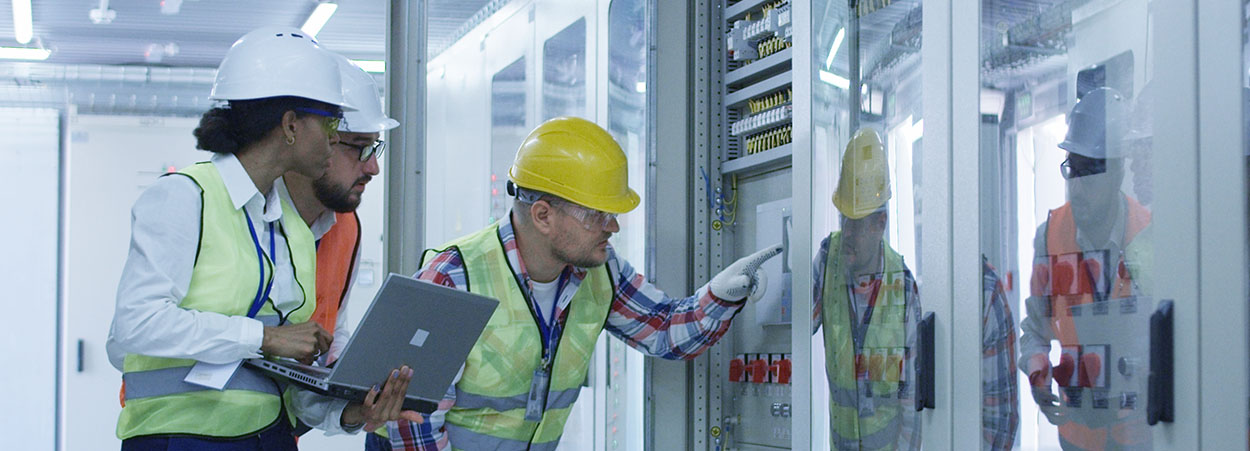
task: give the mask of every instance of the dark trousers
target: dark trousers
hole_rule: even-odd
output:
[[[365,441],[365,451],[392,451],[390,440],[375,433],[371,432],[367,434]]]
[[[123,440],[121,451],[297,451],[295,439],[290,425],[284,415],[275,424],[256,434],[236,439],[217,439],[199,436],[152,436],[138,437]]]

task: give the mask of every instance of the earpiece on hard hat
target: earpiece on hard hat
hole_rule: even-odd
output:
[[[516,197],[517,195],[517,189],[515,184],[509,179],[506,183],[506,192],[509,196]]]

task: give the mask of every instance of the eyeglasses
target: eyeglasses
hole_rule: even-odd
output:
[[[610,225],[612,221],[616,220],[618,215],[588,208],[578,205],[563,201],[553,201],[552,204],[579,221],[583,228],[589,231],[606,230]]]
[[[367,161],[372,156],[376,156],[380,159],[382,153],[386,147],[385,141],[381,140],[377,140],[372,143],[365,145],[356,145],[341,141],[338,143],[354,150],[358,155],[357,159],[361,162]]]
[[[311,114],[328,118],[327,120],[322,123],[323,131],[329,136],[336,134],[343,119],[340,112],[339,114],[333,113],[319,109],[311,108],[297,108],[296,110],[303,113]]]
[[[1073,157],[1070,156],[1062,162],[1060,166],[1061,175],[1066,179],[1072,179],[1092,175],[1100,174],[1106,172],[1106,159],[1081,158],[1078,162],[1073,163]]]

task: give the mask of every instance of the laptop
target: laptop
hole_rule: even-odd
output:
[[[403,408],[428,414],[434,412],[497,307],[498,300],[392,273],[388,275],[341,355],[331,368],[309,366],[290,360],[247,359],[248,364],[322,394],[354,401],[362,401],[374,385],[381,386],[394,368],[407,365],[414,370]]]

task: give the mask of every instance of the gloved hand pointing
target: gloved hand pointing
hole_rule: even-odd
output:
[[[783,249],[780,243],[766,248],[736,261],[712,278],[709,284],[709,288],[713,295],[720,299],[727,301],[739,301],[749,296],[753,300],[758,299],[767,289],[767,279],[765,273],[759,271],[759,267],[767,260],[781,253]]]

